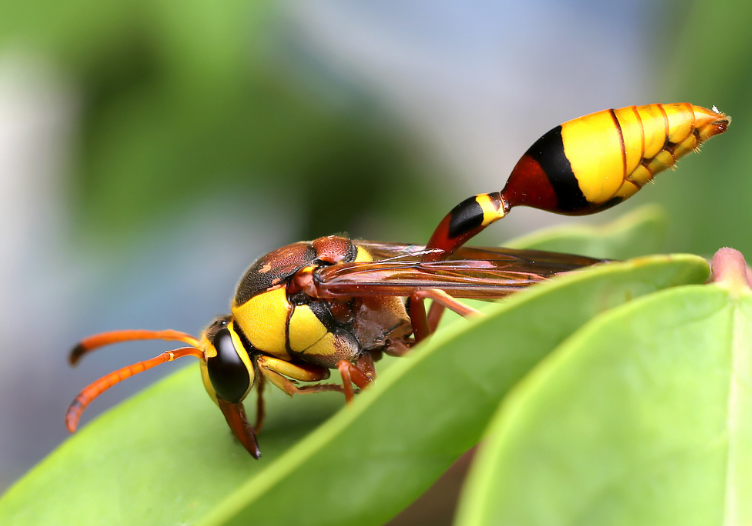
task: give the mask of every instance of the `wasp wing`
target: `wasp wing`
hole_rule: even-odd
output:
[[[440,289],[454,297],[491,300],[500,298],[548,278],[605,261],[581,256],[531,250],[519,250],[506,248],[464,247],[457,250],[449,259],[436,262],[422,262],[421,258],[426,249],[423,245],[393,244],[357,241],[357,244],[369,251],[375,261],[334,265],[316,272],[316,289],[318,297],[325,298],[376,295],[407,296],[416,290]]]

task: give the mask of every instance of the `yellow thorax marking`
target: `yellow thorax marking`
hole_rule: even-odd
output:
[[[334,334],[328,331],[319,341],[305,350],[305,354],[309,355],[326,356],[334,354],[337,350],[336,343],[336,338]]]
[[[242,305],[233,305],[231,310],[237,324],[253,346],[258,349],[284,359],[290,359],[286,347],[286,327],[291,307],[287,299],[286,288],[283,286],[255,295]]]
[[[318,342],[328,331],[308,305],[300,305],[295,307],[294,311],[289,324],[289,342],[291,351],[301,352]]]
[[[373,258],[371,254],[365,249],[361,247],[356,245],[357,251],[356,257],[354,262],[358,263],[365,262],[372,262]]]

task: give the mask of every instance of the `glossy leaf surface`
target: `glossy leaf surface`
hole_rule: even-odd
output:
[[[645,205],[609,223],[602,225],[579,224],[547,228],[512,240],[504,245],[513,248],[534,249],[579,254],[597,258],[622,259],[661,252],[666,239],[667,219],[665,211],[658,205]]]
[[[576,333],[520,384],[498,413],[468,481],[458,525],[506,524],[525,525],[679,524],[683,525],[748,524],[752,521],[752,392],[752,296],[748,285],[741,282],[675,288],[642,298],[599,316]]]

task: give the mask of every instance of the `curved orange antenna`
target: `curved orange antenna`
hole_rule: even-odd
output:
[[[164,330],[160,331],[148,330],[119,330],[92,335],[82,340],[71,352],[69,356],[69,361],[71,365],[76,365],[81,358],[86,354],[100,347],[120,342],[140,340],[151,340],[155,339],[169,341],[181,341],[191,346],[196,347],[200,346],[198,340],[189,334],[173,330]]]
[[[132,376],[157,366],[168,361],[172,361],[185,356],[195,356],[200,359],[204,359],[204,353],[194,347],[185,347],[162,353],[154,358],[136,363],[112,372],[89,385],[83,389],[70,405],[66,414],[66,426],[70,433],[75,432],[82,413],[90,403],[105,391],[120,382]]]

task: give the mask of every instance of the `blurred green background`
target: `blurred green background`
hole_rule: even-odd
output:
[[[689,102],[708,107],[715,105],[735,118],[728,134],[705,145],[703,153],[681,161],[678,174],[665,174],[627,204],[592,219],[604,222],[641,203],[664,202],[672,222],[666,250],[708,254],[727,245],[752,253],[746,225],[750,223],[751,158],[744,144],[752,135],[749,96],[752,6],[739,2],[616,2],[536,0],[528,3],[398,2],[211,2],[33,1],[0,4],[0,293],[0,328],[4,337],[4,367],[0,369],[0,491],[64,439],[63,411],[81,387],[116,367],[155,355],[165,349],[158,343],[125,345],[86,360],[77,371],[66,367],[66,350],[86,334],[121,328],[171,328],[197,333],[212,316],[226,311],[237,278],[256,257],[283,244],[341,231],[365,239],[422,242],[449,208],[471,194],[499,190],[518,157],[545,131],[566,120],[605,108],[657,102]],[[476,242],[492,244],[544,225],[581,221],[528,210],[518,210]],[[84,422],[160,375],[134,378],[96,401]]]

